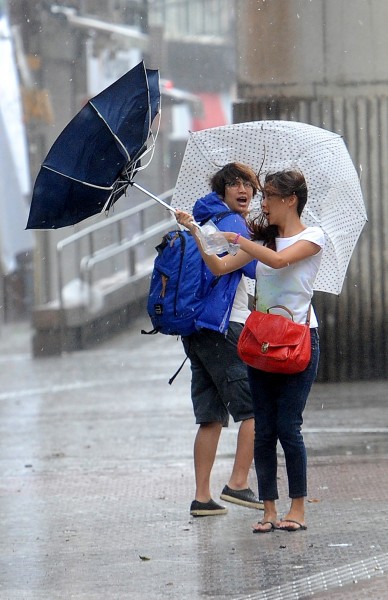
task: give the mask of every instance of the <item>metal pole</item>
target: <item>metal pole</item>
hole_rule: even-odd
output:
[[[130,184],[134,187],[135,187],[147,195],[155,200],[169,210],[175,214],[176,210],[168,204],[138,184],[133,182]]]

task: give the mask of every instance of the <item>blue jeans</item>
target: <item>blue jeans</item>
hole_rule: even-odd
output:
[[[277,441],[279,441],[284,451],[290,498],[299,498],[307,495],[307,456],[301,429],[303,421],[303,413],[309,392],[317,374],[319,358],[319,338],[317,329],[311,329],[311,340],[312,350],[310,363],[303,372],[291,375],[276,374],[268,373],[248,367],[248,375],[252,396],[255,421],[255,436],[254,457],[260,498],[264,500],[278,500],[277,473]]]

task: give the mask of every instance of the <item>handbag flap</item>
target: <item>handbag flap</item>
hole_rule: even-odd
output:
[[[295,323],[291,320],[281,315],[273,314],[268,314],[255,311],[250,314],[246,322],[246,328],[255,339],[258,345],[268,344],[272,347],[281,347],[285,345],[290,346],[297,346],[306,334],[308,326]]]

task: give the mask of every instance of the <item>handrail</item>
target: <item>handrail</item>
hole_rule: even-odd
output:
[[[146,229],[142,234],[137,234],[131,239],[115,247],[106,248],[106,252],[102,251],[97,255],[84,257],[82,261],[82,268],[83,272],[90,272],[94,266],[125,251],[135,247],[139,244],[151,238],[159,233],[165,232],[168,228],[174,224],[175,220],[171,218],[163,221],[158,224]]]
[[[71,235],[57,243],[58,276],[58,290],[59,306],[64,319],[64,304],[63,291],[65,279],[65,271],[64,250],[74,244],[79,244],[82,239],[86,239],[86,248],[84,248],[84,256],[80,256],[82,247],[78,247],[79,257],[73,270],[76,277],[91,284],[92,280],[92,272],[95,265],[113,258],[124,252],[129,252],[129,274],[136,270],[134,248],[159,233],[167,230],[174,222],[173,217],[160,221],[144,230],[143,217],[141,217],[141,227],[140,232],[135,234],[130,240],[122,236],[122,222],[127,219],[143,213],[156,206],[155,200],[150,199],[126,210],[109,217],[102,221],[89,226]],[[95,249],[93,234],[112,226],[118,226],[117,240],[109,243],[107,247]],[[164,200],[172,197],[173,188],[160,195],[160,198]]]
[[[57,250],[61,251],[65,247],[76,241],[110,225],[116,222],[139,213],[155,206],[155,201],[151,199],[136,206],[106,218],[105,220],[87,227],[78,232],[75,233],[62,240],[57,243]],[[170,189],[159,196],[163,200],[164,200],[172,196],[174,189]]]

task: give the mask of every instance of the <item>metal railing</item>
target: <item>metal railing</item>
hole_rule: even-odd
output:
[[[65,307],[64,290],[66,283],[75,279],[81,281],[88,293],[86,299],[90,305],[91,299],[91,291],[94,286],[105,279],[111,279],[116,273],[118,281],[122,280],[119,275],[124,276],[126,284],[133,281],[146,271],[150,271],[155,253],[153,245],[146,244],[158,235],[166,232],[176,223],[170,212],[161,209],[153,198],[90,226],[58,242],[57,247],[58,279],[58,289],[59,307],[63,315]],[[173,190],[169,190],[159,196],[161,200],[169,200],[172,196]],[[111,286],[115,285],[113,280]]]

